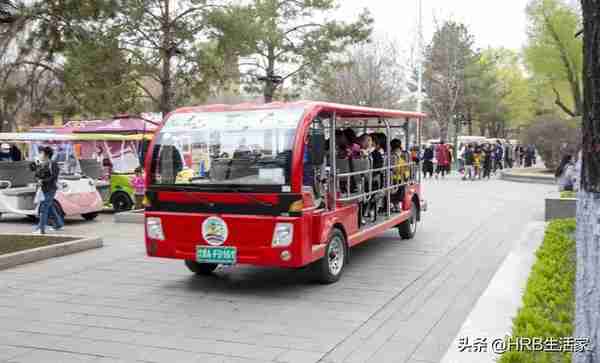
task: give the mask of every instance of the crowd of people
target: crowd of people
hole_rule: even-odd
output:
[[[458,172],[463,175],[463,180],[488,179],[504,168],[523,167],[533,167],[536,163],[536,152],[534,146],[513,145],[509,142],[502,143],[499,139],[495,144],[489,142],[483,143],[466,143],[459,146],[458,154],[454,152],[454,147],[446,143],[442,140],[439,144],[423,146],[419,158],[422,162],[422,170],[425,178],[443,178],[450,173],[454,158],[458,158]]]

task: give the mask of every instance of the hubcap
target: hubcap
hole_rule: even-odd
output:
[[[341,238],[336,236],[332,240],[329,245],[328,252],[328,261],[329,269],[332,275],[337,275],[341,272],[344,262],[344,247]]]

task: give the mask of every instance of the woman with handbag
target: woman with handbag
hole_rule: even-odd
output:
[[[48,146],[40,148],[40,165],[36,167],[35,176],[38,181],[38,186],[41,190],[42,196],[39,206],[39,224],[33,234],[45,234],[47,230],[52,231],[61,230],[64,225],[64,221],[56,209],[54,198],[58,188],[57,183],[59,172],[59,168],[56,162],[52,160],[53,152],[51,147]],[[55,222],[55,228],[47,226],[50,215]]]

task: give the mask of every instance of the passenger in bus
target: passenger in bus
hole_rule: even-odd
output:
[[[360,146],[359,141],[353,129],[349,128],[348,128],[343,131],[344,135],[353,154],[360,153]]]
[[[393,167],[392,180],[393,185],[400,185],[398,189],[393,193],[391,197],[392,209],[395,211],[401,211],[401,205],[404,195],[405,189],[403,184],[408,181],[410,175],[407,159],[407,153],[403,151],[402,143],[399,139],[395,139],[390,142],[391,148],[392,163]]]
[[[374,150],[374,144],[372,139],[370,135],[366,134],[362,134],[359,139],[359,143],[361,148],[360,152],[362,157],[370,157],[371,154]]]

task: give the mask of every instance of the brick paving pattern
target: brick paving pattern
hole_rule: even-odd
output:
[[[243,266],[219,270],[215,277],[194,277],[180,261],[146,258],[142,237],[143,225],[113,224],[111,215],[101,215],[96,222],[69,220],[65,231],[71,234],[101,235],[106,243],[104,248],[22,266],[0,272],[0,362],[12,363],[47,362],[140,362],[323,363],[362,362],[425,363],[438,362],[447,350],[465,318],[515,241],[530,222],[543,220],[544,197],[555,190],[553,186],[516,183],[494,180],[487,182],[462,182],[454,177],[449,180],[424,182],[429,208],[414,240],[402,241],[395,230],[352,250],[350,262],[341,281],[334,285],[324,286],[311,283],[306,270],[283,270]],[[27,232],[33,227],[21,218],[3,217],[0,221],[1,232]]]

